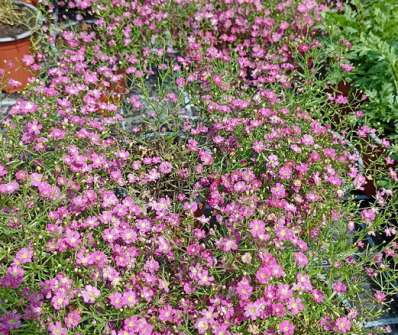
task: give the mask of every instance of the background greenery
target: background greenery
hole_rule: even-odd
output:
[[[364,92],[368,98],[367,103],[360,107],[365,113],[364,121],[378,130],[380,134],[389,138],[394,141],[393,151],[396,156],[398,152],[398,16],[398,0],[350,0],[345,5],[344,10],[330,11],[325,15],[325,22],[324,29],[328,32],[327,53],[337,55],[342,63],[349,61],[355,67],[348,77],[354,89],[351,93],[356,89]],[[341,43],[344,38],[352,44],[352,48],[347,48]],[[336,80],[342,79],[336,76]]]

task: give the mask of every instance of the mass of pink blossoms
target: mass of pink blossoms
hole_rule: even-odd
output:
[[[379,270],[360,255],[367,246],[354,236],[356,219],[372,232],[379,211],[375,207],[357,210],[346,204],[345,196],[350,187],[361,190],[366,180],[357,166],[359,156],[347,146],[347,142],[312,116],[310,108],[302,106],[299,75],[303,58],[310,68],[309,53],[319,47],[316,25],[326,7],[315,0],[292,1],[226,0],[209,1],[118,0],[72,1],[69,8],[90,9],[99,17],[90,30],[73,27],[56,36],[57,59],[44,48],[34,59],[42,68],[42,75],[11,109],[4,125],[0,155],[0,215],[4,227],[0,239],[9,245],[10,254],[0,258],[0,334],[9,335],[19,328],[20,334],[81,335],[175,335],[192,334],[215,335],[259,334],[266,335],[369,334],[375,331],[363,328],[376,309],[364,306],[357,299],[366,282],[364,266],[370,276]],[[124,128],[120,100],[125,108],[142,117],[142,121]],[[346,97],[324,95],[325,106],[346,105]],[[196,118],[183,115],[188,96],[197,113]],[[383,188],[377,195],[379,208],[392,194]],[[131,93],[119,93],[112,88],[123,80]],[[387,296],[376,290],[374,300],[381,305]],[[398,243],[389,246],[389,255],[396,255]],[[350,64],[341,63],[342,71],[351,72]],[[156,84],[149,80],[157,75]]]

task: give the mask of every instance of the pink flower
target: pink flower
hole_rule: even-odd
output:
[[[8,183],[2,184],[0,184],[0,193],[5,194],[10,194],[14,193],[20,189],[19,184],[15,181],[13,181]]]
[[[370,223],[374,221],[376,217],[376,210],[375,208],[371,208],[369,209],[363,209],[361,213],[361,216],[362,220],[368,223]]]
[[[236,193],[242,193],[246,191],[247,191],[247,187],[246,183],[242,181],[237,181],[239,182],[235,183],[233,188]]]
[[[24,264],[31,262],[33,254],[33,250],[30,248],[21,248],[17,253],[14,259],[13,264],[17,265]]]
[[[253,147],[253,149],[256,153],[260,153],[265,150],[265,147],[264,142],[260,141],[255,141],[253,144],[252,149]]]
[[[301,299],[299,298],[290,298],[288,302],[288,308],[290,312],[294,315],[298,314],[304,310],[304,304],[303,304]]]
[[[295,255],[294,256],[295,262],[298,267],[304,268],[308,263],[308,259],[305,255],[305,254],[301,252],[297,252],[293,254]]]
[[[290,166],[286,165],[286,166],[281,167],[279,171],[279,177],[284,180],[289,180],[291,178],[292,172],[292,168]]]
[[[280,323],[278,327],[280,332],[285,335],[293,335],[294,333],[295,328],[293,324],[293,323],[288,320],[285,320]]]
[[[79,246],[81,242],[80,235],[78,232],[71,229],[67,229],[65,233],[64,242],[71,248],[75,248]]]
[[[60,140],[64,138],[66,133],[65,131],[57,128],[54,128],[50,131],[49,136],[49,137],[55,140]]]
[[[21,315],[15,312],[6,312],[0,316],[0,334],[4,334],[2,332],[3,330],[5,335],[8,335],[9,333],[8,331],[20,328],[22,324],[21,321]]]
[[[34,64],[35,62],[35,60],[33,56],[28,54],[26,56],[25,54],[22,58],[23,63],[27,66],[30,66]]]
[[[273,303],[271,306],[271,312],[272,316],[279,317],[285,317],[286,315],[286,309],[284,304],[280,303]]]
[[[176,83],[178,87],[182,87],[185,86],[186,82],[184,78],[180,77],[176,79]]]
[[[131,307],[137,304],[138,302],[138,300],[135,292],[131,290],[128,290],[124,292],[122,296],[123,305],[129,307]]]
[[[271,191],[272,195],[279,199],[286,197],[286,192],[285,187],[281,184],[280,183],[276,183],[274,187],[271,188]]]
[[[198,330],[199,334],[205,334],[210,327],[210,325],[207,319],[203,318],[201,318],[197,320],[195,324],[195,328]]]
[[[307,44],[300,44],[298,47],[298,51],[302,54],[304,54],[308,52],[310,48]],[[304,5],[303,5],[299,5],[298,10],[304,12],[307,10],[303,8]]]
[[[162,162],[159,166],[159,171],[164,174],[168,174],[172,172],[172,164],[168,162]]]
[[[216,244],[219,248],[225,252],[235,251],[238,250],[238,245],[235,239],[231,238],[222,238],[216,242]]]
[[[171,305],[167,305],[159,309],[159,320],[160,320],[164,322],[172,322],[173,320],[174,309],[173,309]]]
[[[360,118],[364,117],[365,113],[362,111],[357,111],[356,113],[355,111],[355,116],[359,118]]]
[[[127,334],[152,335],[153,333],[153,326],[148,323],[144,318],[142,318],[135,316],[133,316],[125,320],[124,325],[125,323],[125,328],[130,331],[132,331]]]
[[[335,281],[337,282],[333,283],[332,287],[333,287],[334,292],[339,293],[345,293],[347,291],[347,287],[346,286],[343,282],[339,281]]]
[[[0,278],[0,287],[13,288],[18,288],[22,283],[24,279],[24,277],[25,271],[18,265],[11,265],[11,266],[7,268],[7,272],[4,276]]]
[[[106,191],[102,193],[102,205],[104,208],[108,208],[114,206],[119,202],[118,199],[114,193],[110,191]]]
[[[335,175],[332,175],[327,177],[327,181],[332,185],[337,186],[341,186],[342,184],[342,179]]]
[[[260,238],[264,237],[265,231],[265,225],[264,221],[260,220],[252,220],[251,222],[250,220],[249,226],[250,232],[254,238]]]
[[[213,157],[211,153],[207,151],[203,150],[201,150],[199,151],[199,155],[201,162],[205,165],[211,165],[213,162]]]
[[[203,270],[198,273],[198,281],[199,285],[208,286],[210,286],[213,281],[214,281],[214,277],[209,275],[208,270]]]
[[[335,322],[335,328],[337,332],[342,333],[344,334],[349,332],[351,329],[351,321],[346,317],[339,317]]]
[[[150,273],[156,273],[159,269],[160,268],[159,264],[154,258],[150,258],[149,261],[148,259],[144,265],[144,269]]]
[[[171,248],[170,244],[168,240],[162,236],[159,236],[158,239],[158,247],[157,251],[160,253],[164,254],[168,254],[171,250]]]
[[[289,285],[287,284],[279,284],[277,288],[277,294],[278,298],[280,301],[284,301],[288,300],[292,297],[293,293],[293,292]]]
[[[262,266],[257,270],[256,274],[256,278],[259,283],[264,284],[268,283],[268,281],[272,278],[272,274],[271,269],[267,266]]]
[[[380,291],[376,291],[374,294],[374,296],[375,300],[379,303],[383,303],[384,302],[386,298],[386,294],[384,292]]]
[[[231,334],[228,330],[228,325],[218,325],[214,327],[214,335],[231,335]]]
[[[332,331],[334,327],[333,321],[329,316],[325,316],[321,318],[319,324],[320,322],[320,326],[326,331]]]
[[[319,290],[315,289],[314,288],[311,292],[313,298],[315,302],[319,303],[323,303],[325,299],[325,295]]]
[[[253,289],[249,282],[248,278],[246,277],[245,277],[238,283],[236,287],[236,291],[240,299],[244,300],[248,300],[250,297],[253,291]]]
[[[25,132],[31,135],[39,135],[42,129],[42,126],[38,121],[34,120],[29,122],[28,122],[25,127]]]
[[[343,71],[346,72],[351,72],[353,70],[353,66],[350,64],[341,64],[340,66]]]
[[[117,309],[121,309],[124,305],[123,303],[123,299],[122,294],[118,292],[113,292],[115,293],[110,294],[108,298],[109,298],[110,302],[110,303],[113,307]]]
[[[3,166],[5,165],[0,164],[0,178],[6,175],[7,173],[7,169]]]
[[[301,142],[301,143],[307,146],[315,145],[314,144],[315,142],[312,136],[307,134],[306,134],[302,137]]]
[[[72,310],[72,311],[68,313],[64,320],[66,327],[70,329],[71,328],[75,328],[79,324],[81,320],[81,316],[79,311],[77,310]]]
[[[97,288],[90,285],[86,285],[84,289],[81,291],[81,295],[83,299],[84,302],[87,303],[91,304],[95,303],[96,299],[100,296],[100,292]]]
[[[9,79],[11,80],[8,80],[8,85],[12,87],[13,88],[17,88],[23,85],[22,84],[20,81],[18,81],[13,79]]]
[[[66,294],[64,290],[61,290],[58,292],[52,297],[51,302],[51,303],[55,310],[59,310],[66,307],[69,303],[69,299]]]
[[[312,286],[309,275],[304,273],[298,273],[296,276],[297,283],[296,286],[298,289],[304,291],[304,292],[313,290],[312,289]]]
[[[40,196],[45,199],[52,200],[56,200],[60,198],[61,194],[60,190],[57,186],[53,186],[49,184],[46,182],[38,182],[33,186],[37,186]]]
[[[250,320],[255,320],[260,317],[265,307],[263,303],[257,300],[258,301],[253,302],[249,302],[245,307],[245,311],[244,313],[245,317],[252,319]]]
[[[347,100],[349,99],[343,95],[339,95],[335,98],[335,102],[338,104],[346,104],[350,101]]]
[[[50,335],[68,335],[68,330],[64,327],[60,321],[57,321],[57,322],[49,324],[48,327],[48,329],[50,333]]]

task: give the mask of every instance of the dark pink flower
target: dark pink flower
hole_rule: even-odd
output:
[[[13,330],[20,328],[22,324],[21,319],[21,315],[16,312],[7,312],[0,316],[0,333],[3,329],[4,330],[6,335],[9,334],[8,331]]]

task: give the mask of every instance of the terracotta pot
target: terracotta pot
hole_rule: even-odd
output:
[[[30,79],[34,78],[34,74],[29,67],[24,64],[22,60],[25,55],[30,54],[32,45],[30,39],[32,33],[30,30],[13,37],[0,37],[0,73],[4,72],[0,78],[0,88],[7,93],[13,93],[21,91],[26,87]],[[21,6],[27,7],[31,9],[35,12],[38,11],[32,5],[19,2]],[[9,84],[9,80],[19,81],[20,85],[16,87]]]
[[[34,6],[36,6],[38,4],[38,0],[23,0],[25,3],[30,4]]]
[[[127,89],[126,81],[126,77],[124,74],[123,77],[119,80],[114,83],[111,83],[112,86],[103,90],[109,92],[107,93],[103,93],[100,98],[100,102],[104,103],[108,103],[116,105],[120,105],[122,98],[122,96],[126,93]],[[100,110],[99,113],[104,116],[111,116],[113,113],[107,110]]]

